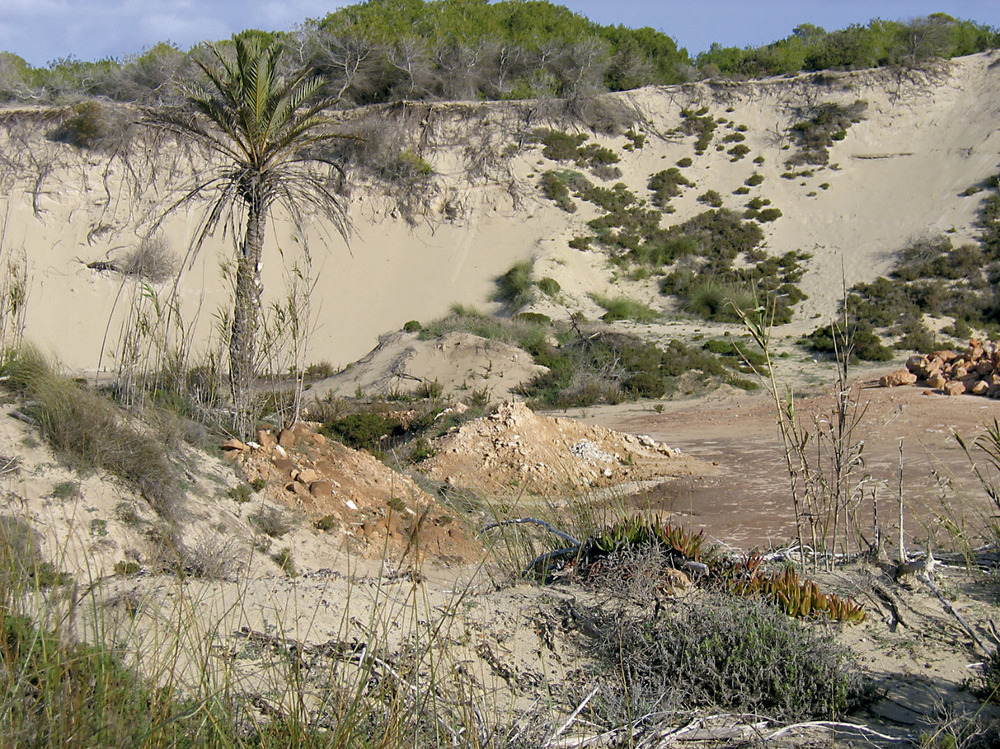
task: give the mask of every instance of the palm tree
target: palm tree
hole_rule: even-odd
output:
[[[323,153],[322,143],[338,136],[324,129],[321,114],[332,102],[316,99],[324,81],[309,68],[301,68],[283,77],[279,71],[282,50],[279,42],[263,40],[262,35],[245,33],[234,37],[232,53],[211,44],[209,61],[195,60],[208,79],[204,89],[187,91],[186,107],[172,113],[154,116],[154,124],[208,147],[214,154],[213,166],[196,180],[166,214],[208,193],[213,197],[194,240],[195,252],[221,223],[232,228],[237,243],[234,302],[230,324],[229,359],[236,431],[246,436],[252,429],[252,389],[257,372],[256,339],[261,316],[262,258],[267,224],[272,207],[280,204],[301,230],[308,208],[320,212],[346,237],[346,207],[339,187],[343,184],[341,168]]]

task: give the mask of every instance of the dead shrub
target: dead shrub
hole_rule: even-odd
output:
[[[155,235],[143,239],[138,245],[123,256],[115,265],[123,275],[152,283],[163,283],[176,275],[178,268],[178,258],[167,246],[165,239],[160,235]]]
[[[260,511],[249,516],[250,522],[266,535],[272,538],[279,538],[287,533],[292,529],[292,525],[285,512],[276,508],[268,507],[263,507]]]

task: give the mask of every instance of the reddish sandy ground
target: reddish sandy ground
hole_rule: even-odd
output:
[[[719,463],[717,475],[672,478],[653,490],[629,498],[635,505],[676,513],[690,528],[704,528],[711,535],[738,548],[781,545],[794,536],[794,515],[785,463],[775,423],[773,403],[767,394],[748,394],[712,401],[669,403],[660,414],[647,404],[573,411],[573,417],[628,433],[646,434],[694,457]],[[856,433],[864,442],[864,466],[858,476],[872,475],[861,510],[865,532],[870,530],[872,487],[878,487],[880,522],[895,539],[898,519],[899,443],[902,438],[904,459],[903,479],[906,543],[925,540],[930,532],[940,545],[947,543],[946,519],[976,535],[986,518],[997,513],[970,470],[970,462],[953,435],[957,433],[970,442],[1000,415],[1000,401],[971,396],[946,397],[917,387],[863,388],[855,392],[866,410]],[[832,396],[812,393],[796,404],[801,419],[815,431],[813,419],[830,413]]]

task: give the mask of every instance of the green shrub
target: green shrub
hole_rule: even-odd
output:
[[[625,136],[630,142],[624,146],[624,149],[628,151],[641,150],[644,146],[646,138],[645,134],[638,132],[633,129],[629,129],[625,134]]]
[[[723,201],[721,196],[716,190],[709,190],[698,197],[698,201],[709,206],[717,208],[723,206]]]
[[[404,150],[382,168],[382,176],[389,181],[407,183],[426,181],[434,175],[434,170],[430,163],[411,150]]]
[[[738,361],[742,370],[745,363],[755,366],[762,366],[767,363],[764,355],[740,342],[728,338],[724,339],[713,339],[706,342],[703,346],[705,350],[718,355],[732,358]]]
[[[521,322],[539,326],[548,326],[551,322],[551,318],[543,313],[531,312],[520,312],[513,316],[513,320],[517,322]]]
[[[751,187],[759,185],[764,181],[764,177],[758,173],[755,173],[745,180],[745,185]]]
[[[606,322],[613,322],[621,320],[633,320],[637,322],[652,322],[660,318],[660,314],[651,308],[635,300],[624,297],[608,297],[594,293],[589,296],[593,301],[607,311],[601,318]]]
[[[570,134],[548,129],[536,129],[533,134],[533,139],[543,145],[543,155],[550,160],[559,161],[573,161],[579,166],[587,166],[596,170],[609,167],[620,161],[620,157],[612,150],[595,143],[585,144],[588,138],[585,134]]]
[[[568,242],[569,247],[580,250],[589,250],[592,239],[591,237],[575,237]]]
[[[682,110],[681,114],[683,119],[680,129],[685,134],[697,136],[695,147],[696,154],[703,154],[710,144],[717,124],[714,118],[707,115],[707,108],[702,108],[696,111]]]
[[[298,574],[296,566],[294,562],[291,549],[286,547],[271,555],[272,561],[288,575],[295,578]]]
[[[681,159],[675,164],[679,167],[684,168],[691,166],[693,164],[693,160],[689,157],[685,157]]]
[[[328,514],[319,518],[313,523],[313,527],[323,532],[328,532],[339,527],[339,521],[336,515]]]
[[[423,437],[419,437],[412,442],[408,458],[411,463],[418,463],[434,457],[436,452],[427,439]]]
[[[141,493],[159,515],[168,520],[177,520],[183,496],[177,471],[168,459],[163,442],[134,426],[129,416],[107,399],[68,378],[55,374],[38,351],[26,348],[8,360],[0,371],[7,376],[7,386],[26,401],[21,410],[36,422],[46,440],[66,457],[84,469],[99,468],[120,478]]]
[[[736,162],[742,159],[746,154],[750,152],[750,148],[742,143],[740,143],[728,150],[728,154],[733,157],[730,161]]]
[[[432,381],[422,380],[414,391],[414,397],[418,399],[431,400],[436,400],[440,399],[443,393],[443,385],[436,379]]]
[[[721,208],[699,214],[680,225],[677,230],[681,234],[697,239],[702,247],[711,249],[710,259],[717,258],[726,261],[732,261],[741,253],[749,253],[761,244],[765,237],[763,231],[754,223],[743,221],[739,215],[729,209]]]
[[[694,184],[680,173],[678,168],[673,167],[663,170],[651,176],[647,186],[653,193],[653,203],[659,207],[664,208],[668,206],[672,198],[680,195],[682,186],[690,187]]]
[[[790,126],[790,132],[795,139],[799,149],[798,153],[787,160],[786,164],[793,167],[801,164],[824,165],[829,162],[829,148],[836,141],[844,138],[849,127],[863,119],[867,104],[860,99],[849,105],[827,102],[798,110],[798,115],[803,118]]]
[[[555,297],[561,290],[561,286],[556,280],[549,277],[546,277],[539,280],[536,285],[546,296]]]
[[[252,494],[251,487],[247,484],[239,484],[227,490],[226,496],[236,502],[242,504],[250,501]]]
[[[499,289],[494,295],[494,300],[504,303],[510,308],[516,310],[528,303],[533,285],[532,266],[530,262],[524,261],[516,264],[499,279]]]
[[[328,422],[323,425],[323,432],[334,439],[354,449],[366,449],[374,453],[379,452],[381,441],[387,437],[400,434],[404,431],[399,419],[375,412],[354,413]]]
[[[942,328],[941,332],[954,338],[964,341],[968,341],[975,333],[965,320],[961,319],[956,319],[953,323]]]
[[[868,326],[862,323],[858,323],[851,329],[849,343],[852,360],[871,361],[890,361],[893,357],[891,350],[883,345],[878,335]],[[840,338],[835,337],[833,326],[828,325],[817,329],[803,340],[812,351],[829,354],[835,354],[840,343]]]
[[[748,313],[756,308],[758,302],[753,293],[744,287],[721,282],[713,278],[706,278],[694,284],[685,296],[684,307],[685,311],[711,321],[720,322],[741,322],[740,312]]]
[[[626,724],[629,717],[663,709],[664,705],[701,706],[739,713],[762,715],[789,722],[811,719],[836,719],[872,700],[876,690],[862,674],[846,648],[837,644],[832,634],[819,635],[759,600],[717,595],[677,606],[673,615],[649,614],[631,617],[597,608],[588,618],[596,655],[604,667],[596,674],[605,693],[590,709],[618,711],[611,724]]]
[[[416,320],[410,320],[404,324],[403,331],[409,333],[420,332],[423,328],[422,324]]]
[[[761,210],[757,214],[756,219],[762,223],[775,221],[775,220],[783,215],[780,209],[776,208],[766,208]]]
[[[563,210],[567,212],[572,213],[576,211],[577,207],[570,196],[570,191],[564,179],[558,174],[552,171],[546,171],[540,179],[540,188],[544,196],[548,199],[553,201]]]
[[[587,141],[588,137],[584,134],[570,134],[548,129],[536,129],[533,134],[533,139],[543,145],[543,155],[550,160],[559,161],[575,160],[580,146]]]

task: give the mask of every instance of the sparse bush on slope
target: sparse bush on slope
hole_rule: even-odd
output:
[[[838,718],[873,698],[874,691],[845,648],[836,644],[831,635],[819,635],[761,600],[716,594],[676,606],[674,613],[628,617],[616,612],[595,612],[593,624],[595,649],[605,666],[600,679],[607,692],[596,701],[601,710],[618,713],[618,722],[668,706],[687,709],[693,706],[710,706],[736,712],[764,715],[786,721]]]
[[[64,376],[57,374],[37,351],[25,347],[5,363],[0,371],[7,377],[6,386],[24,399],[22,413],[37,424],[48,443],[83,468],[100,468],[120,478],[140,492],[161,517],[168,520],[177,520],[183,495],[178,483],[177,472],[167,458],[162,441],[136,427],[128,415],[109,400]]]

